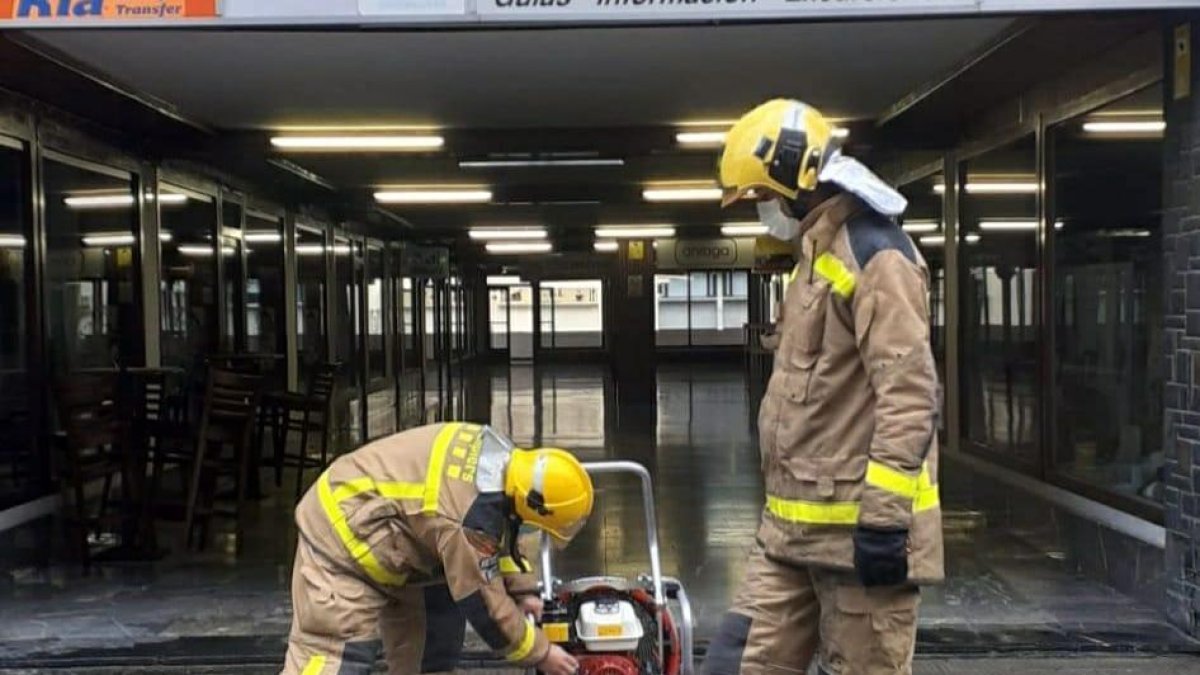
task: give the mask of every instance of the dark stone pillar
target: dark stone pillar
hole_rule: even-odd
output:
[[[1200,635],[1200,469],[1200,284],[1200,144],[1200,73],[1194,64],[1177,69],[1177,51],[1181,37],[1196,45],[1195,32],[1189,23],[1169,24],[1164,31],[1166,58],[1164,85],[1164,113],[1167,124],[1164,140],[1163,203],[1164,289],[1166,304],[1164,334],[1164,449],[1166,454],[1164,486],[1166,540],[1167,610],[1173,621],[1193,635]],[[1190,94],[1177,98],[1177,73],[1190,83]],[[1177,26],[1185,26],[1183,35],[1177,35]]]
[[[612,286],[612,301],[607,304],[612,314],[606,321],[611,325],[609,350],[611,355],[619,418],[625,422],[630,417],[640,420],[652,419],[656,400],[655,334],[654,321],[654,250],[651,240],[627,240],[620,244],[616,277]]]

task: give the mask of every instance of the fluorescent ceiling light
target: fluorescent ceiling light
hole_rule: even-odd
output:
[[[66,206],[76,209],[101,208],[115,208],[132,206],[135,200],[133,195],[124,193],[117,194],[103,194],[77,195],[65,197],[63,201]],[[185,194],[173,193],[163,193],[158,200],[163,204],[182,204],[188,202],[188,198]],[[152,195],[147,195],[147,200],[153,202],[156,198]]]
[[[732,223],[721,226],[721,233],[726,236],[757,236],[766,234],[768,230],[766,226],[759,223]]]
[[[1102,230],[1097,232],[1097,236],[1104,238],[1144,238],[1152,236],[1151,231],[1139,229],[1116,229],[1114,230]]]
[[[469,237],[473,240],[485,241],[494,240],[541,240],[546,238],[548,232],[543,228],[473,228],[469,230]]]
[[[676,134],[676,142],[682,145],[697,145],[714,146],[723,144],[728,131],[697,131],[695,132],[680,132]]]
[[[492,200],[492,192],[486,189],[420,188],[410,189],[389,189],[376,192],[375,197],[378,202],[388,204],[448,204],[471,203],[485,203]]]
[[[941,235],[934,235],[932,236],[928,236],[920,237],[919,242],[924,245],[935,247],[944,245],[944,237]],[[964,237],[967,244],[974,244],[979,242],[981,238],[976,234],[969,234]]]
[[[548,242],[508,242],[504,243],[490,243],[486,245],[486,249],[489,253],[498,254],[546,253],[552,251],[552,244]]]
[[[246,243],[276,243],[282,241],[282,234],[270,231],[253,231],[245,233],[243,238]]]
[[[708,201],[719,201],[722,196],[722,189],[714,187],[670,188],[648,188],[643,190],[643,197],[645,201],[652,202]]]
[[[1036,220],[996,220],[992,221],[979,221],[979,228],[984,231],[1031,231],[1036,230],[1038,224]]]
[[[1038,224],[1036,220],[986,220],[979,223],[980,229],[984,231],[1032,231],[1036,230]],[[1059,220],[1055,222],[1055,229],[1059,230],[1063,229],[1063,221]]]
[[[520,277],[516,275],[489,275],[486,279],[487,286],[508,286],[519,285],[523,282]]]
[[[618,250],[619,246],[618,242],[613,240],[605,240],[603,241],[596,241],[594,244],[594,249],[596,252],[607,253],[615,252]]]
[[[484,160],[460,161],[458,167],[471,169],[490,168],[525,168],[548,167],[620,167],[625,165],[625,160],[618,158],[592,158],[590,159],[538,159]]]
[[[0,234],[0,248],[24,248],[26,244],[26,240],[23,235],[15,234]]]
[[[85,246],[92,247],[121,246],[126,246],[133,245],[136,240],[133,234],[98,234],[83,236],[82,241]]]
[[[209,256],[213,255],[214,251],[213,247],[205,245],[181,245],[177,247],[178,254],[190,256]],[[233,252],[231,248],[229,252]]]
[[[271,145],[282,150],[316,151],[331,150],[358,151],[416,151],[441,149],[444,145],[444,137],[437,135],[333,135],[331,136],[277,136],[270,139]]]
[[[674,226],[666,225],[646,225],[644,226],[603,226],[595,228],[595,236],[600,239],[635,238],[669,238],[674,236],[676,231]]]
[[[966,192],[970,194],[1034,194],[1038,192],[1038,184],[1034,181],[981,181],[979,182],[968,182],[965,187]],[[944,184],[934,185],[934,192],[940,194],[945,192]]]
[[[728,131],[685,131],[676,133],[676,142],[681,145],[714,147],[724,144]],[[832,132],[833,138],[844,139],[849,136],[849,129],[844,127],[835,127]]]
[[[914,233],[926,233],[935,232],[940,229],[940,222],[931,220],[914,220],[905,222],[901,227],[905,232]]]
[[[1160,134],[1167,128],[1164,120],[1151,120],[1131,121],[1094,121],[1084,122],[1083,129],[1086,133],[1099,134]]]

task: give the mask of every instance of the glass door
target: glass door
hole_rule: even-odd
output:
[[[367,420],[368,438],[376,438],[396,431],[396,383],[391,362],[391,352],[388,348],[388,331],[384,328],[389,324],[390,313],[386,280],[385,250],[381,242],[367,242],[365,261],[365,274],[367,389]]]
[[[182,368],[194,374],[188,381],[199,379],[206,357],[220,351],[217,260],[214,254],[214,237],[218,224],[216,198],[164,184],[160,188],[161,247],[160,270],[160,330],[161,358],[164,365]]]
[[[317,229],[298,225],[295,236],[296,264],[296,304],[298,371],[301,390],[305,390],[310,379],[316,368],[328,359],[326,315],[326,250],[324,233]]]
[[[242,224],[243,210],[241,204],[227,198],[223,202],[219,241],[220,276],[222,289],[221,302],[223,320],[221,334],[221,351],[232,354],[241,351],[245,345],[245,277],[244,256],[242,242]]]
[[[344,450],[352,449],[362,443],[364,426],[363,385],[365,372],[365,360],[362,348],[362,286],[360,273],[362,266],[362,246],[360,242],[344,237],[336,237],[334,245],[334,262],[336,282],[336,304],[334,311],[335,355],[341,366],[336,402],[336,415],[338,446]]]

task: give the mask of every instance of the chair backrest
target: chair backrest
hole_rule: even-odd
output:
[[[81,449],[118,443],[120,434],[120,416],[118,406],[118,375],[114,373],[77,373],[57,378],[52,386],[60,427],[65,434],[69,449],[73,452]]]
[[[216,442],[239,443],[245,440],[255,417],[261,393],[262,376],[211,365],[208,376],[199,442]]]
[[[318,366],[310,379],[308,387],[308,395],[310,399],[327,403],[331,401],[336,385],[336,377],[341,364],[335,363],[326,363]]]

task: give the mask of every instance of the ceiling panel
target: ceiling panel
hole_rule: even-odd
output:
[[[437,32],[389,32],[69,31],[32,33],[36,38],[128,86],[174,105],[186,116],[221,128],[262,128],[281,124],[386,123],[431,123],[449,127],[617,127],[671,123],[694,118],[726,118],[763,99],[781,95],[802,98],[839,116],[873,117],[917,85],[943,72],[1006,28],[1008,19],[968,19],[855,23],[786,24],[687,27]]]

